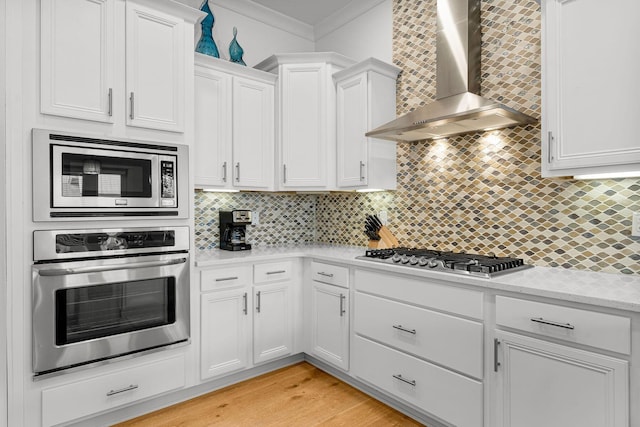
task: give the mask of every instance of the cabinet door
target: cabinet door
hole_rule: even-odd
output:
[[[114,0],[42,0],[41,8],[41,113],[104,122],[112,122],[114,71]]]
[[[543,175],[569,175],[612,171],[605,168],[640,170],[640,146],[637,140],[637,100],[640,96],[640,86],[637,81],[640,70],[640,56],[629,52],[640,52],[640,28],[637,24],[637,17],[640,13],[640,3],[636,0],[612,0],[604,7],[600,0],[548,0],[543,3]]]
[[[291,282],[277,283],[277,284],[254,286],[254,349],[254,363],[264,362],[287,355],[292,352],[293,338]]]
[[[226,291],[221,291],[206,293],[201,296],[201,378],[203,379],[217,376],[239,370],[249,366],[249,351],[251,327],[250,316],[250,305],[248,289],[242,288]]]
[[[312,285],[311,308],[311,338],[313,355],[346,370],[348,369],[349,355],[349,290],[313,281]]]
[[[498,419],[497,426],[506,427],[564,427],[569,426],[592,427],[625,427],[629,425],[628,362],[621,360],[513,334],[498,332],[497,337],[501,356],[498,360]]]
[[[337,187],[355,187],[367,185],[367,139],[364,134],[369,130],[368,116],[367,83],[366,72],[337,84]]]
[[[233,84],[233,183],[234,187],[250,189],[272,189],[274,180],[273,175],[274,169],[274,85],[239,77],[234,77]]]
[[[195,183],[196,187],[227,187],[231,185],[231,180],[232,106],[232,77],[224,73],[196,66],[195,77],[195,138],[194,149]]]
[[[330,140],[328,133],[327,101],[328,96],[326,64],[312,63],[308,64],[286,64],[281,67],[281,116],[280,120],[281,132],[281,185],[285,188],[325,187],[327,183],[327,159]]]
[[[179,132],[184,131],[185,79],[184,22],[180,19],[128,1],[126,8],[126,82],[128,106],[127,124],[131,126]]]

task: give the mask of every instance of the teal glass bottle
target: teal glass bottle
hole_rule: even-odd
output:
[[[247,66],[245,62],[244,62],[242,57],[244,53],[244,51],[237,41],[237,29],[235,26],[233,29],[233,38],[229,46],[230,61],[236,63]]]
[[[219,58],[220,56],[217,46],[212,36],[212,29],[215,21],[214,16],[208,4],[208,0],[205,0],[200,10],[208,14],[201,23],[202,33],[201,37],[196,47],[196,51],[214,57]]]

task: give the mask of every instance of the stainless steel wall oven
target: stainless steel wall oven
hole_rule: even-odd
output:
[[[97,219],[116,219],[136,217],[157,217],[188,218],[188,147],[184,145],[157,143],[120,139],[99,138],[39,129],[33,129],[33,221],[69,220],[74,218]]]
[[[36,377],[86,365],[188,342],[189,338],[189,227],[155,227],[147,228],[92,230],[51,230],[34,232],[33,299],[33,371]]]

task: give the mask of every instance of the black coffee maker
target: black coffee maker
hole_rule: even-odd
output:
[[[251,249],[251,245],[247,243],[245,239],[246,233],[246,225],[252,224],[251,210],[234,210],[232,211],[219,211],[220,246],[220,249],[234,251],[247,250]]]

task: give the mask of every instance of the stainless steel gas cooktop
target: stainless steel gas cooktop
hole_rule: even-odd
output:
[[[393,264],[413,268],[459,274],[485,278],[491,278],[501,275],[533,267],[524,263],[523,259],[506,257],[498,257],[491,255],[483,255],[440,251],[427,249],[393,248],[391,249],[375,249],[367,250],[364,256],[359,256],[355,259],[365,260],[380,263]]]

